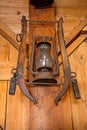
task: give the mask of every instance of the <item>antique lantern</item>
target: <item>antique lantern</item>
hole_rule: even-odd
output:
[[[31,68],[31,73],[35,76],[35,80],[34,78],[33,83],[40,84],[46,84],[57,83],[57,79],[56,81],[55,77],[58,73],[58,66],[57,53],[55,43],[54,37],[46,36],[37,36],[33,38],[33,46],[32,53]]]

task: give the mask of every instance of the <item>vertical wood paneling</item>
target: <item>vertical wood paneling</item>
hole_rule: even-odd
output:
[[[0,81],[0,126],[2,126],[3,130],[5,125],[6,111],[6,101],[7,87],[7,82],[3,81]]]
[[[70,58],[71,63],[72,71],[75,71],[77,74],[78,86],[80,90],[81,95],[81,99],[77,100],[75,98],[71,89],[70,93],[71,91],[71,98],[72,112],[73,120],[74,130],[86,130],[87,128],[87,82],[86,84],[87,80],[87,54],[86,56],[87,52],[87,47],[85,42],[82,43],[82,44]]]
[[[18,86],[17,86],[16,90],[16,94],[14,96],[8,95],[7,109],[6,122],[6,130],[28,130],[29,124],[29,100],[23,95]],[[8,87],[9,89],[9,86]]]
[[[7,41],[0,35],[0,62],[3,62],[8,61],[9,51],[9,46]]]
[[[13,69],[14,68],[17,66],[18,55],[18,52],[14,47],[10,45],[10,50],[9,57],[9,61],[13,64],[11,65]]]

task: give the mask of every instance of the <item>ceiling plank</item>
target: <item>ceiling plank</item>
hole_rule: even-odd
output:
[[[83,28],[84,29],[86,25],[87,27],[87,18],[85,19],[79,23],[80,24],[76,27],[74,29],[67,37],[65,37],[66,48],[68,48],[71,43],[73,43],[73,42],[80,34]],[[58,53],[58,55],[62,52],[59,50]]]
[[[69,55],[73,54],[74,51],[86,40],[87,36],[85,35],[82,36],[81,34],[73,43],[73,44],[70,45],[67,49],[68,56],[71,56]],[[62,58],[60,54],[58,58],[59,62],[59,66],[60,65],[64,62],[62,62]]]
[[[17,41],[16,40],[16,34],[15,33],[11,31],[11,29],[7,27],[4,23],[0,21],[0,33],[8,42],[9,40],[9,43],[13,46],[18,50],[19,50],[19,45]]]

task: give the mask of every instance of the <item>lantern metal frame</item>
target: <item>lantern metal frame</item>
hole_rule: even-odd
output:
[[[32,75],[36,77],[33,81],[32,83],[40,85],[50,85],[57,84],[57,79],[56,81],[55,76],[59,74],[59,69],[58,60],[56,46],[55,38],[51,36],[35,36],[34,38],[33,36],[32,45],[32,49],[31,60],[30,71],[32,74]],[[42,72],[34,71],[33,68],[35,60],[35,56],[36,42],[37,39],[39,39],[43,42],[45,42],[43,43],[47,42],[47,39],[50,39],[52,43],[51,43],[53,47],[54,57],[53,61],[54,60],[55,71],[51,72],[47,71],[49,72]]]
[[[35,48],[36,44],[35,46],[36,40],[37,39],[39,38],[42,39],[43,42],[46,42],[46,39],[49,38],[52,40],[53,48],[55,60],[54,58],[55,62],[56,68],[56,71],[51,73],[51,75],[55,76],[58,75],[59,71],[58,58],[57,54],[56,45],[55,38],[51,36],[35,36],[34,38],[33,36],[32,44],[32,48],[31,61],[30,70],[33,75],[36,75],[41,72],[34,71],[33,68],[34,60]]]

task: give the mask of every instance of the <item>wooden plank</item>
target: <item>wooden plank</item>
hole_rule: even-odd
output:
[[[6,114],[5,116],[6,113],[6,104],[7,96],[6,98],[7,92],[7,82],[5,81],[0,81],[0,127],[1,125],[4,130],[5,122]]]
[[[64,105],[61,103],[64,102],[64,99],[59,103],[57,107],[55,105],[54,101],[56,97],[59,92],[59,88],[53,86],[51,87],[45,86],[47,87],[39,86],[37,87],[31,87],[30,90],[32,94],[36,98],[38,102],[37,106],[33,106],[32,102],[30,102],[30,106],[29,113],[30,113],[29,120],[29,129],[32,130],[36,130],[40,129],[47,130],[63,130],[72,129],[71,111],[69,97],[69,93],[67,92],[68,97],[67,95],[65,98],[66,101]],[[32,6],[30,4],[30,14],[29,18],[31,19],[38,20],[54,20],[55,18],[55,12],[53,6],[52,8],[42,9],[36,9]],[[44,30],[44,26],[41,27],[38,25],[37,24],[35,29],[33,25],[30,25],[29,28],[29,42],[30,52],[32,49],[31,50],[32,44],[32,37],[36,35],[41,35],[45,36],[48,35],[55,36],[55,25],[49,25],[47,24],[45,29]],[[30,73],[29,78],[30,79],[32,79],[32,75]],[[67,113],[67,118],[66,120],[66,115],[67,109],[69,113]],[[67,105],[68,102],[68,107]],[[51,28],[52,26],[52,30]],[[54,28],[54,32],[53,30]],[[68,123],[68,127],[67,125]]]
[[[4,0],[0,0],[0,7],[7,7],[11,8],[9,7],[17,8],[21,8],[19,7],[26,8],[28,7],[28,2],[29,1],[25,0],[20,1],[22,0],[18,0],[14,2],[15,1]]]
[[[10,50],[8,54],[10,54],[8,56],[6,55],[7,56],[9,60],[6,61],[6,57],[5,60],[2,62],[0,62],[0,80],[10,80],[12,76],[11,71],[12,69],[17,67],[18,53],[18,51],[12,46],[10,46],[9,50]],[[25,78],[28,78],[27,73],[26,67],[28,63],[27,57],[25,63],[26,64],[25,69],[26,74],[25,72]],[[4,59],[5,55],[5,53],[3,56]],[[7,45],[7,44],[6,43],[6,45]]]
[[[78,86],[80,90],[81,95],[81,99],[80,100],[76,100],[73,94],[72,89],[70,90],[71,96],[71,102],[72,112],[73,120],[74,130],[86,130],[87,128],[87,82],[86,84],[87,78],[87,47],[85,42],[84,42],[71,57],[70,60],[72,71],[75,71],[77,74]]]
[[[8,62],[2,62],[4,63],[0,63],[0,80],[3,80],[1,81],[6,80],[10,80],[12,75],[11,72],[12,68],[16,67],[14,65],[14,63]]]
[[[68,0],[64,1],[66,0],[60,0],[62,1],[55,0],[55,7],[58,8],[58,7],[65,8],[81,8],[79,9],[84,8],[86,8],[87,6],[87,1],[85,0],[81,1],[81,0],[76,1],[76,0],[71,1],[73,0]]]
[[[0,55],[1,53],[0,58],[0,62],[8,61],[9,59],[8,60],[9,52],[9,46],[7,41],[0,35]]]
[[[4,14],[5,14],[5,13],[10,15],[11,14],[17,14],[17,13],[21,14],[19,13],[23,14],[24,11],[24,13],[28,11],[28,8],[18,7],[12,8],[14,7],[10,7],[10,8],[9,10],[9,6],[4,8],[7,10],[3,10],[3,6],[1,6],[0,9],[1,13]],[[19,12],[17,11],[20,10]]]
[[[74,44],[72,44],[67,48],[68,56],[69,56],[80,46],[83,42],[84,41],[86,40],[87,36],[85,35],[79,37],[72,43]]]
[[[0,33],[5,39],[9,41],[9,43],[13,46],[18,50],[19,49],[19,45],[16,40],[16,36],[15,33],[12,32],[4,23],[0,21]]]
[[[6,124],[6,130],[28,130],[29,122],[29,100],[26,98],[25,97],[20,90],[18,86],[17,86],[16,90],[16,94],[14,96],[8,95],[7,100],[8,98],[7,109]],[[8,92],[9,90],[9,83],[8,85]]]
[[[0,80],[10,80],[12,76],[11,69],[12,71],[12,69],[17,67],[18,53],[18,51],[12,46],[10,46],[10,49],[8,50],[10,50],[8,58],[10,59],[7,61],[6,60],[2,62],[0,62]],[[27,67],[29,63],[27,62],[29,62],[28,59],[29,58],[26,58],[25,63],[25,79],[28,79],[28,73],[26,67]],[[3,56],[4,56],[4,55],[3,54]]]
[[[63,25],[64,31],[64,35],[65,39],[70,33],[72,33],[73,30],[77,27],[80,22],[80,21],[79,17],[73,17],[75,16],[69,17],[64,17],[63,15],[63,21],[64,19]],[[59,16],[59,18],[60,18],[60,17]]]
[[[7,62],[0,63],[0,80],[3,80],[1,81],[6,80],[10,80],[12,76],[11,70],[17,66],[16,62],[18,61],[14,62],[9,62],[11,61]],[[26,61],[25,65],[26,63],[25,70],[25,79],[28,79],[28,73],[26,69],[27,63],[28,65],[28,60],[26,60]]]
[[[14,47],[10,45],[10,50],[9,57],[9,61],[13,63],[14,67],[16,67],[17,66],[18,54],[19,53]]]
[[[70,45],[67,49],[68,56],[72,55],[76,49],[80,46],[87,37],[86,35],[84,35],[79,37],[73,42],[74,43]],[[61,55],[58,56],[59,64],[62,64],[62,59]]]
[[[72,42],[73,44],[74,39],[75,41],[76,39],[80,34],[82,30],[83,29],[84,29],[87,24],[87,19],[84,19],[84,20],[80,22],[78,26],[77,25],[71,33],[68,33],[70,34],[66,37],[65,38],[66,47],[68,47]],[[60,53],[60,49],[59,52],[57,53]]]
[[[85,12],[87,12],[87,8],[81,8],[83,9],[79,8],[80,9],[76,8],[71,8],[67,7],[69,8],[56,8],[57,16],[59,17],[63,16],[61,17],[86,17],[87,13]]]
[[[11,71],[14,67],[15,69],[17,65],[18,53],[18,52],[13,46],[9,45],[9,42],[0,35],[0,43],[1,41],[0,48],[0,53],[3,55],[0,55],[0,80],[10,80],[12,75],[11,72]]]
[[[18,51],[12,46],[10,44],[9,51],[8,55],[9,53],[8,57],[8,61],[4,60],[3,62],[0,62],[0,80],[10,80],[12,76],[11,71],[14,67],[15,69],[17,65],[18,53]],[[3,56],[4,58],[5,53]],[[6,43],[6,45],[7,45],[7,44]],[[7,55],[6,54],[6,56],[7,56]]]
[[[75,29],[74,27],[74,30],[65,38],[66,44],[70,44],[79,34],[82,30],[82,29],[86,27],[84,26],[87,26],[87,18],[85,19],[84,20],[80,22],[78,26],[77,25]]]
[[[29,8],[27,7],[29,6],[28,3],[30,1],[26,0],[21,0],[23,1],[19,0],[14,1],[4,0],[0,0],[0,20],[6,24],[11,30],[17,34],[20,33],[21,26],[20,28],[21,23],[20,20],[21,20],[21,16],[24,15],[28,18],[28,14],[29,16],[28,12]]]

